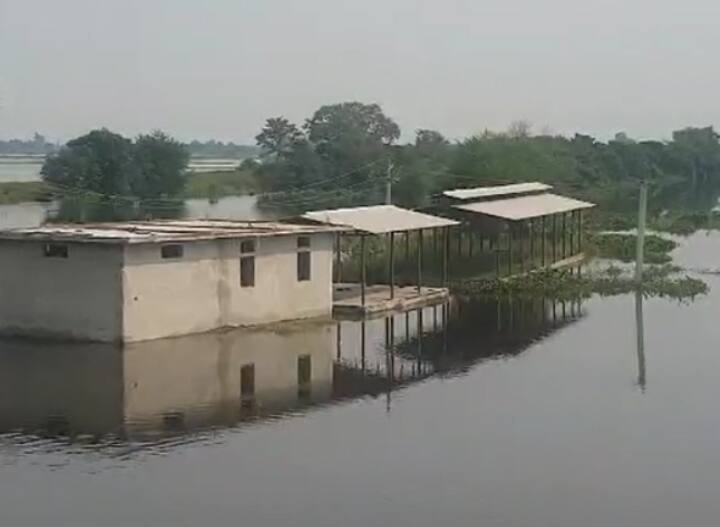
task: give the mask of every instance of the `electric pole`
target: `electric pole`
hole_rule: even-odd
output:
[[[385,202],[388,206],[392,204],[392,175],[394,166],[392,161],[389,161],[387,166],[386,177],[386,185]]]
[[[640,184],[638,219],[636,258],[635,280],[639,287],[642,282],[644,258],[644,248],[647,208],[647,183],[645,179],[643,179]]]

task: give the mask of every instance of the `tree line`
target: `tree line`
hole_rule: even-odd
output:
[[[634,207],[639,179],[651,181],[651,204],[657,208],[707,209],[713,206],[720,192],[720,139],[713,127],[691,127],[673,132],[670,141],[634,141],[622,132],[605,142],[583,134],[568,137],[546,133],[533,134],[530,124],[518,120],[504,132],[486,132],[451,143],[438,131],[426,129],[416,130],[413,142],[400,143],[401,129],[377,104],[346,102],[322,106],[299,125],[281,116],[268,118],[256,138],[260,162],[246,162],[236,177],[247,177],[250,172],[260,191],[261,204],[290,212],[330,206],[362,205],[384,202],[387,182],[391,182],[393,203],[416,208],[432,206],[441,192],[446,189],[537,180],[554,185],[559,191],[597,202],[602,210],[623,212]],[[76,138],[48,157],[42,170],[44,180],[59,188],[82,189],[108,195],[125,195],[146,198],[172,197],[181,193],[187,180],[188,146],[159,131],[129,139],[104,129]]]
[[[598,202],[605,210],[622,211],[634,206],[639,179],[651,181],[654,207],[705,208],[714,205],[720,190],[720,143],[713,127],[687,128],[673,132],[670,141],[634,141],[621,131],[613,140],[604,142],[583,134],[567,137],[545,133],[534,135],[529,123],[516,121],[504,132],[485,132],[451,144],[438,130],[416,130],[414,143],[397,144],[401,132],[399,126],[376,105],[353,102],[324,106],[299,126],[282,117],[269,118],[256,140],[265,153],[265,161],[258,169],[259,179],[270,196],[267,202],[302,207],[318,203],[339,205],[381,201],[388,177],[392,180],[394,201],[405,206],[420,207],[432,205],[439,194],[445,189],[528,181],[540,181],[554,185],[558,190]]]

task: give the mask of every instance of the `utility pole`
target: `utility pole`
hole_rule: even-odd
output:
[[[644,258],[644,248],[647,210],[647,183],[645,179],[643,179],[640,184],[638,219],[637,237],[636,258],[635,281],[638,286],[642,283]]]
[[[388,206],[392,204],[392,176],[394,165],[392,161],[388,161],[387,169],[386,174],[387,179],[386,180],[386,185],[385,202]]]

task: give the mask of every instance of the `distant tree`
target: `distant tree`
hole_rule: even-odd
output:
[[[418,129],[416,132],[415,147],[421,151],[435,152],[437,150],[443,148],[449,144],[446,138],[438,131],[426,129]]]
[[[287,156],[299,142],[303,141],[304,137],[302,131],[293,123],[283,117],[268,118],[262,130],[256,137],[256,143],[268,153],[275,156],[280,157]]]
[[[517,120],[512,122],[509,126],[507,131],[507,135],[511,138],[518,139],[522,139],[530,137],[531,133],[532,125],[529,121],[525,120]]]
[[[315,112],[313,116],[306,121],[305,128],[308,133],[309,140],[320,148],[326,145],[332,145],[345,139],[389,145],[395,142],[400,136],[400,130],[398,125],[383,113],[379,105],[375,104],[365,104],[358,102],[347,102],[343,103],[323,106]]]
[[[166,195],[171,196],[181,191],[184,183],[184,174],[189,155],[181,144],[160,131],[138,137],[136,143],[106,129],[99,129],[70,141],[57,153],[47,158],[41,170],[43,180],[54,185],[66,193],[88,191],[108,196],[132,196],[144,198],[153,198]]]
[[[391,154],[388,148],[400,137],[400,129],[394,121],[385,115],[377,104],[365,104],[357,102],[348,102],[320,107],[304,125],[309,141],[316,154],[327,166],[326,173],[341,175],[352,171],[353,176],[343,182],[359,183],[367,180],[374,174],[378,167],[370,166],[389,158]]]
[[[138,173],[133,182],[132,189],[133,194],[146,198],[154,198],[162,196],[174,196],[181,192],[186,182],[186,172],[189,155],[183,144],[170,137],[162,131],[155,131],[147,135],[140,135],[136,140],[134,146],[134,159]]]
[[[70,141],[56,154],[47,158],[41,170],[43,179],[62,188],[69,188],[75,190],[87,190],[110,195],[129,195],[138,173],[133,158],[133,146],[131,141],[106,129],[99,129]]]
[[[623,144],[633,144],[636,142],[628,136],[627,133],[620,131],[622,132],[617,132],[614,137],[614,142],[620,143]]]

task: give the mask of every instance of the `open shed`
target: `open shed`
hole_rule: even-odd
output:
[[[447,213],[462,220],[471,237],[480,234],[481,245],[484,236],[490,240],[489,247],[494,248],[497,277],[501,275],[502,267],[506,267],[508,276],[516,272],[515,263],[519,264],[519,272],[535,268],[539,265],[543,267],[557,267],[575,264],[583,260],[582,245],[582,232],[583,212],[595,206],[594,204],[549,192],[552,186],[537,182],[444,191]],[[501,254],[507,255],[505,265],[501,265]],[[503,248],[502,238],[507,239]]]
[[[338,233],[336,247],[336,265],[335,312],[356,312],[364,315],[396,309],[403,309],[425,305],[445,300],[448,296],[447,283],[449,228],[459,224],[457,221],[389,205],[372,206],[315,211],[303,214],[304,218],[322,223],[345,228],[345,232]],[[423,234],[428,231],[443,232],[444,245],[443,258],[443,288],[423,288]],[[417,276],[414,287],[395,287],[395,256],[397,234],[405,234],[406,254],[409,253],[411,233],[416,235]],[[365,239],[369,236],[386,238],[387,284],[367,288],[367,244]],[[348,236],[358,237],[360,242],[360,284],[343,284],[341,238]]]

